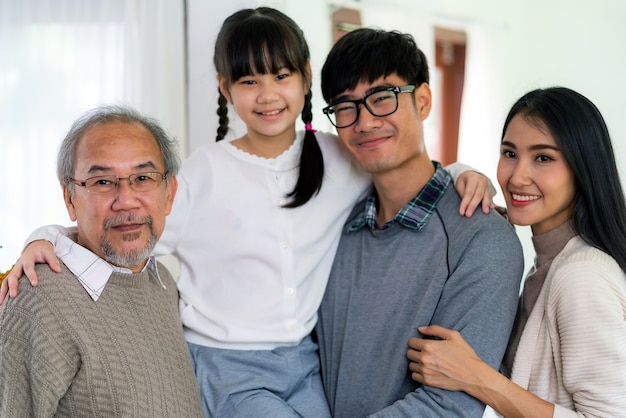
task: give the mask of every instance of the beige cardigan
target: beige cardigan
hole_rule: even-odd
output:
[[[556,404],[554,417],[626,417],[626,275],[609,255],[588,245],[578,237],[573,237],[554,260],[547,275],[536,304],[531,313],[521,338],[514,362],[511,380],[542,398]]]

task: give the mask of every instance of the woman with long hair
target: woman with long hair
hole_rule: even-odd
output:
[[[516,320],[500,374],[478,358],[459,332],[433,325],[419,328],[425,339],[411,338],[408,356],[413,379],[426,385],[467,392],[506,417],[626,416],[626,206],[608,130],[597,106],[580,94],[567,88],[555,87],[531,91],[520,98],[511,109],[504,125],[498,169],[498,181],[505,197],[509,220],[514,224],[531,226],[536,253],[535,264],[526,278]]]

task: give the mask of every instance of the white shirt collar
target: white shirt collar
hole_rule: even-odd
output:
[[[95,302],[100,296],[112,273],[117,272],[127,274],[133,274],[132,270],[122,267],[118,267],[114,266],[87,249],[76,243],[71,239],[63,235],[58,235],[54,246],[56,254],[76,277]],[[155,274],[162,287],[166,288],[161,279],[158,273],[156,260],[154,256],[150,256],[142,272],[147,268],[151,269]]]

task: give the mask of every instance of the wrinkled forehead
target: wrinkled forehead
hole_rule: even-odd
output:
[[[147,169],[143,171],[162,170],[165,165],[157,142],[149,131],[139,123],[115,122],[98,124],[85,131],[77,143],[74,156],[74,173],[91,174],[108,171]]]

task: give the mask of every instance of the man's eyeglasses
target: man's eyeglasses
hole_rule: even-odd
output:
[[[326,107],[322,110],[336,128],[346,128],[356,123],[359,117],[360,108],[358,104],[363,104],[368,111],[373,115],[379,117],[387,116],[395,112],[398,107],[398,94],[408,92],[413,92],[415,89],[415,85],[405,85],[407,86],[385,88],[368,94],[361,99],[353,100],[344,100]]]
[[[120,181],[127,180],[131,189],[137,192],[147,192],[155,189],[166,179],[167,171],[163,174],[156,172],[146,172],[144,173],[137,173],[125,178],[120,178],[113,175],[109,175],[92,177],[82,181],[70,178],[73,183],[79,186],[85,187],[88,192],[94,194],[106,194],[114,191],[118,188]]]

